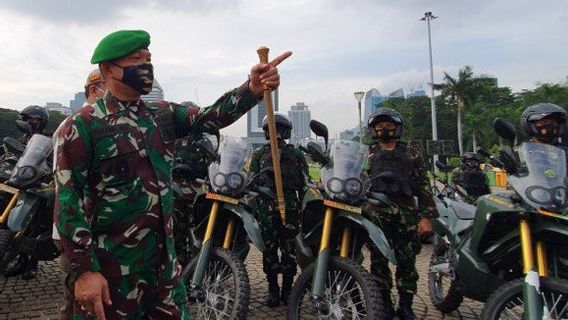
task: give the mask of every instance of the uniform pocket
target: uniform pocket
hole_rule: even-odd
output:
[[[106,187],[116,187],[131,184],[136,177],[135,171],[136,169],[137,158],[139,158],[138,152],[139,151],[133,148],[130,150],[125,150],[111,157],[101,158],[100,162],[101,170],[101,178]]]

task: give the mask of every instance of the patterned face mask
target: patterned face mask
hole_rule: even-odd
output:
[[[386,128],[382,129],[376,130],[377,136],[378,139],[383,142],[387,142],[396,139],[396,137],[397,129],[389,129]]]
[[[536,127],[538,132],[537,136],[541,141],[546,143],[550,143],[554,142],[554,139],[558,137],[558,130],[559,128],[557,124],[547,124],[540,126]]]
[[[143,95],[147,94],[151,92],[154,78],[153,69],[153,65],[150,63],[146,63],[142,64],[128,67],[122,67],[115,64],[115,65],[123,70],[123,77],[119,80],[129,87]]]

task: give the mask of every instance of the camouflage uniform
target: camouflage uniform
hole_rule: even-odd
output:
[[[296,268],[294,244],[293,238],[291,238],[284,232],[279,210],[277,208],[277,200],[261,200],[257,209],[264,243],[266,248],[263,257],[263,271],[268,275],[281,273],[285,276],[293,277],[296,273]],[[299,222],[300,198],[303,186],[296,190],[284,187],[284,197],[286,208],[286,223],[298,228]],[[294,167],[303,178],[303,183],[305,186],[305,179],[308,175],[308,165],[302,152],[293,146],[280,143],[281,166],[284,166],[282,155],[284,148],[290,148],[291,154],[295,159],[294,163]],[[251,167],[251,171],[256,174],[264,167],[272,164],[264,164],[263,159],[266,153],[270,153],[269,144],[256,150],[252,156]],[[274,181],[268,181],[262,184],[270,186],[275,192]],[[286,173],[283,168],[282,174],[283,184],[286,185]],[[278,249],[280,248],[281,254],[280,260],[278,257]]]
[[[463,168],[461,166],[454,169],[451,174],[451,181],[454,186],[459,186],[464,189],[467,193],[469,199],[464,199],[474,205],[477,200],[477,198],[483,195],[491,193],[489,186],[488,179],[483,172],[479,169],[475,169]]]
[[[432,194],[419,152],[414,148],[401,141],[397,141],[397,145],[394,151],[386,151],[386,153],[398,151],[408,157],[408,171],[415,187],[412,191],[412,195],[406,195],[400,191],[394,194],[389,194],[389,197],[397,206],[385,209],[369,204],[365,204],[365,211],[372,221],[382,229],[394,252],[397,260],[396,271],[396,286],[399,292],[409,292],[416,293],[418,276],[416,268],[416,256],[421,250],[420,240],[416,230],[420,218],[434,218],[438,216]],[[382,288],[393,288],[392,276],[388,266],[388,261],[375,247],[371,245],[371,273],[377,276]],[[373,143],[370,147],[369,161],[367,163],[367,169],[372,176],[372,160],[376,153],[382,151],[380,145]],[[418,208],[415,203],[414,197],[418,197]]]
[[[55,177],[57,192],[55,207],[55,222],[64,248],[76,276],[85,271],[99,272],[107,279],[113,304],[104,308],[108,318],[143,318],[165,319],[190,318],[185,307],[186,297],[185,287],[180,279],[182,269],[177,260],[172,234],[173,224],[172,213],[173,209],[172,172],[175,139],[189,134],[228,126],[257,104],[258,100],[245,85],[227,93],[208,108],[189,108],[164,101],[146,104],[140,100],[136,102],[120,102],[109,93],[103,99],[82,108],[74,115],[66,120],[57,138],[57,159]],[[75,319],[88,318],[75,302]]]

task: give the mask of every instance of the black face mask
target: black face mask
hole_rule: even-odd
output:
[[[537,127],[538,135],[537,133],[537,138],[541,141],[545,143],[553,143],[558,136],[558,132],[559,128],[558,125],[554,124],[548,124],[541,126]]]
[[[376,130],[378,140],[382,142],[388,142],[396,139],[397,130],[396,128],[394,129],[382,129]]]
[[[144,64],[127,67],[122,67],[115,64],[115,65],[123,70],[123,75],[122,79],[117,79],[129,87],[143,95],[147,94],[151,92],[154,78],[153,69],[153,65],[150,63],[144,63]]]

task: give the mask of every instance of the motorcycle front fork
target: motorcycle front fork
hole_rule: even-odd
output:
[[[537,241],[533,251],[532,237],[529,223],[526,217],[521,217],[519,224],[520,235],[523,266],[523,271],[525,275],[525,279],[523,287],[523,295],[525,319],[542,319],[543,313],[543,302],[540,293],[540,277],[548,277],[548,268],[545,245],[543,241]],[[536,266],[535,264],[536,257]]]
[[[329,311],[329,306],[323,300],[325,292],[325,284],[327,280],[329,260],[331,254],[331,250],[329,247],[330,237],[332,232],[332,228],[334,213],[334,209],[330,207],[326,207],[320,243],[320,249],[316,260],[312,282],[312,301],[316,309],[323,313],[327,314]],[[343,227],[342,234],[340,252],[340,256],[344,258],[348,257],[349,251],[351,244],[351,227]]]
[[[190,284],[191,290],[196,297],[197,298],[204,298],[204,294],[201,289],[206,268],[208,264],[214,244],[212,238],[220,205],[220,201],[213,201],[210,211],[209,218],[204,237]],[[231,246],[235,228],[235,218],[231,217],[227,226],[223,243],[223,248],[229,250]]]

